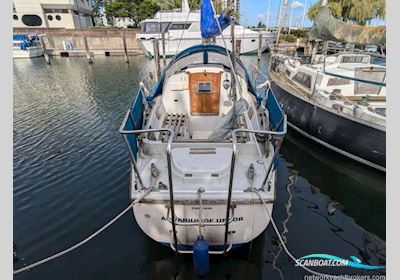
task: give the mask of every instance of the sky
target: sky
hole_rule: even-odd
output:
[[[240,24],[247,26],[256,26],[259,21],[260,21],[266,24],[269,1],[270,1],[270,13],[269,21],[268,25],[272,27],[277,26],[277,19],[279,11],[281,0],[240,0],[240,11],[241,17]],[[301,26],[303,15],[304,7],[306,4],[306,13],[311,5],[312,5],[319,0],[289,0],[289,3],[287,13],[287,21],[289,22],[291,17],[292,7],[293,6],[292,22],[291,26]],[[308,27],[312,26],[312,22],[307,18],[307,15],[305,15],[304,20],[304,27]]]
[[[267,20],[267,16],[269,1],[270,3],[270,15],[268,23],[268,26],[273,27],[277,27],[277,20],[279,12],[279,8],[281,4],[281,0],[240,0],[240,13],[241,15],[240,24],[246,26],[256,26],[260,21],[266,24]],[[293,13],[290,27],[301,27],[303,16],[304,6],[306,6],[305,10],[307,15],[309,9],[313,4],[320,0],[288,0],[288,6],[286,19],[287,21],[286,26],[290,25],[289,24],[292,11],[292,5],[293,7]],[[385,21],[378,19],[374,19],[366,25],[385,25]],[[304,21],[304,27],[310,27],[314,24],[312,23],[305,14]]]

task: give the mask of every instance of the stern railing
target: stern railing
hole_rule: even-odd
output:
[[[226,253],[228,240],[229,226],[229,210],[231,207],[231,201],[233,185],[234,172],[236,161],[238,149],[237,148],[237,133],[251,133],[265,135],[274,137],[275,143],[273,143],[274,147],[274,154],[266,172],[265,177],[262,184],[259,188],[263,188],[267,181],[271,170],[273,166],[279,151],[283,138],[287,131],[287,126],[286,115],[284,115],[283,127],[282,131],[260,130],[244,129],[236,129],[232,131],[232,138],[233,148],[231,162],[231,168],[230,172],[228,193],[227,206],[225,225],[224,246],[225,250],[224,253]]]
[[[138,179],[141,185],[142,190],[146,188],[143,183],[137,164],[136,160],[127,137],[128,134],[136,135],[144,133],[159,132],[168,132],[168,138],[166,151],[167,159],[167,166],[168,172],[169,186],[170,206],[172,218],[171,223],[172,225],[173,237],[176,249],[177,247],[177,240],[175,220],[174,201],[173,189],[171,155],[171,147],[174,136],[174,133],[172,129],[165,128],[155,129],[128,130],[124,130],[125,124],[130,116],[130,109],[126,115],[124,120],[119,130],[123,137],[130,153],[132,164]]]

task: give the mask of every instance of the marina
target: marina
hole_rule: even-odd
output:
[[[119,15],[118,9],[135,5],[136,22],[142,29],[131,32],[113,30],[59,31],[48,27],[48,34],[14,32],[14,57],[23,52],[26,59],[14,59],[14,142],[14,279],[23,279],[303,279],[318,277],[328,279],[344,279],[363,276],[386,279],[386,79],[386,30],[385,26],[365,27],[365,18],[357,18],[358,25],[335,18],[326,0],[312,5],[307,16],[314,22],[309,30],[292,30],[293,1],[281,0],[275,29],[261,23],[251,29],[238,23],[240,3],[224,3],[202,0],[191,9],[187,0],[183,0],[179,9],[156,7],[145,16],[140,11],[145,3],[105,3],[104,23]],[[21,22],[42,25],[40,15],[24,15]],[[88,14],[82,13],[78,12],[89,26]],[[291,17],[285,30],[288,12]],[[302,27],[306,11],[304,5]]]
[[[112,218],[128,203],[129,159],[125,144],[118,131],[126,110],[138,88],[141,78],[154,69],[154,63],[143,56],[130,58],[132,63],[126,64],[123,57],[103,57],[90,65],[83,58],[56,58],[48,67],[42,58],[14,61],[14,181],[14,241],[18,247],[15,268],[29,264],[61,250],[81,240]],[[385,264],[385,176],[334,153],[328,153],[290,131],[282,145],[278,167],[277,194],[273,214],[281,233],[288,215],[286,208],[290,197],[287,188],[293,192],[291,215],[286,225],[288,229],[287,238],[290,248],[297,257],[315,251],[329,252],[341,256],[360,255],[371,264]],[[116,275],[120,278],[148,279],[153,278],[168,279],[174,275],[194,279],[191,256],[176,257],[170,248],[158,244],[147,237],[140,229],[132,215],[127,214],[101,235],[82,247],[52,262],[15,276],[16,279],[54,278],[107,279]],[[231,251],[227,258],[211,257],[209,279],[219,279],[231,274],[232,279],[280,277],[280,269],[286,278],[307,273],[287,261],[272,228],[268,227],[266,231],[254,240],[250,254],[249,245]],[[261,69],[268,69],[268,54],[262,54]],[[339,202],[332,215],[327,214],[329,202]],[[244,57],[245,65],[258,62],[256,57]],[[366,274],[383,273],[379,271],[361,271]],[[347,267],[344,272],[352,272]]]

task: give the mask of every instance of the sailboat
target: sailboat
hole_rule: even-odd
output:
[[[153,91],[142,83],[120,127],[120,131],[127,145],[131,161],[131,178],[129,194],[131,200],[147,195],[133,206],[134,217],[142,231],[154,240],[178,253],[196,254],[197,244],[206,244],[208,254],[223,254],[254,239],[266,229],[270,221],[263,204],[272,212],[276,194],[277,166],[277,157],[280,145],[286,132],[286,117],[270,88],[255,88],[249,74],[241,61],[226,48],[212,44],[203,44],[190,47],[178,53],[164,69]],[[216,29],[222,29],[219,21],[215,17],[210,0],[202,0],[202,13],[212,14],[208,22],[201,22],[206,39],[217,34]],[[256,191],[262,199],[257,198]]]
[[[274,91],[278,100],[287,114],[289,126],[308,138],[334,151],[366,165],[382,171],[386,171],[386,66],[375,63],[370,53],[350,52],[342,52],[332,55],[314,53],[309,63],[298,57],[290,57],[284,54],[275,53],[271,56],[269,74]],[[330,40],[353,44],[383,44],[385,40],[385,27],[366,27],[349,24],[333,18],[332,13],[329,7],[322,7],[309,34],[309,39],[313,41],[326,41]],[[318,49],[317,42],[314,51]]]

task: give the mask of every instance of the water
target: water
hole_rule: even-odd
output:
[[[14,61],[14,239],[18,247],[15,268],[37,261],[79,242],[107,222],[128,205],[129,160],[127,150],[117,130],[136,90],[141,77],[153,68],[152,62],[143,57],[132,57],[128,65],[119,57],[96,58],[91,66],[82,58],[53,59],[50,66],[46,65],[43,58]],[[290,130],[281,151],[276,201],[273,214],[281,233],[285,230],[288,247],[296,257],[314,253],[325,253],[347,258],[355,256],[370,265],[385,265],[385,176],[323,149]],[[18,275],[15,279],[196,279],[193,273],[190,256],[175,256],[170,249],[157,244],[146,236],[138,227],[130,211],[109,229],[82,247],[58,259]],[[253,243],[233,251],[226,257],[211,257],[211,272],[206,279],[301,279],[307,274],[290,260],[280,246],[271,225]],[[332,269],[318,266],[315,270],[331,273],[350,274],[383,274],[385,271],[371,271],[342,268]],[[245,63],[254,62],[254,57],[243,57]],[[261,67],[265,70],[268,56],[264,56]]]

